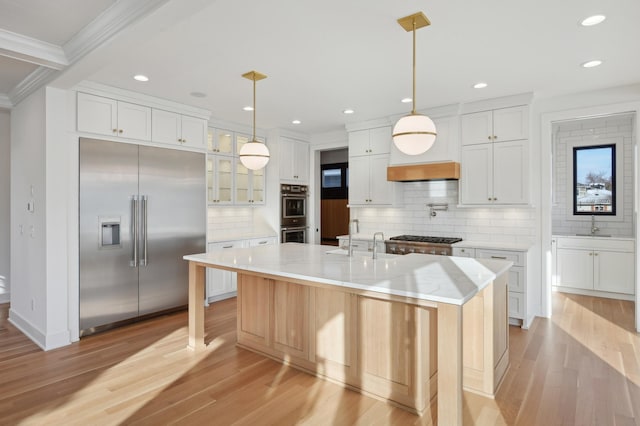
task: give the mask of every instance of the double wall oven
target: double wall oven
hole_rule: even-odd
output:
[[[299,185],[281,184],[281,243],[292,242],[305,243],[308,241],[307,236],[308,231],[307,220],[308,187],[304,185]]]

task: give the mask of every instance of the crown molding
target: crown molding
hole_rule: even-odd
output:
[[[8,96],[13,105],[16,105],[36,90],[50,82],[57,75],[58,71],[53,69],[47,68],[41,66],[33,72],[22,81],[10,92]]]
[[[68,65],[68,61],[63,49],[59,46],[19,34],[1,29],[0,30],[0,56],[9,57],[20,61],[27,62],[53,69],[60,70],[64,68]]]
[[[128,2],[122,1],[116,2],[75,35],[71,40],[64,44],[63,49],[69,59],[69,63],[74,63],[93,50],[99,47],[125,28],[146,15],[150,13],[169,1],[170,0],[137,0]]]
[[[0,109],[12,109],[13,107],[13,105],[8,95],[4,94],[0,94]]]

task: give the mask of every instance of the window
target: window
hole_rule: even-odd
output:
[[[573,215],[605,215],[616,216],[616,144],[606,145],[573,147]]]
[[[321,178],[322,186],[321,199],[344,199],[348,198],[348,163],[338,163],[334,164],[326,164],[321,166]]]

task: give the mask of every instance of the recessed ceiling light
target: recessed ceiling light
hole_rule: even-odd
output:
[[[205,93],[201,92],[192,92],[191,91],[190,96],[198,98],[203,98],[207,96]]]
[[[474,83],[473,88],[478,89],[486,88],[488,85],[487,83],[483,82],[479,82],[475,84]]]
[[[403,103],[410,103],[412,102],[412,98],[410,98],[406,97],[408,98],[404,98],[400,101]]]
[[[301,121],[299,120],[294,120],[293,119],[292,124],[296,125],[301,124]]]
[[[346,109],[342,111],[344,112],[342,113],[347,114],[353,114],[355,111],[352,109]]]
[[[600,60],[592,60],[582,64],[582,67],[587,68],[597,67],[598,66],[602,64],[602,61]]]
[[[249,106],[246,106],[242,108],[244,109],[242,110],[247,111],[253,111],[253,107]]]
[[[133,76],[134,79],[141,82],[145,82],[149,81],[149,78],[147,76],[140,74]]]
[[[599,15],[595,15],[585,18],[579,23],[583,26],[593,26],[601,23],[607,18],[605,17],[607,16],[598,14]]]

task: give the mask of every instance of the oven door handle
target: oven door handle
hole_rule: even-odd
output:
[[[310,229],[309,228],[309,226],[304,226],[306,227],[281,227],[281,231],[302,230]]]

